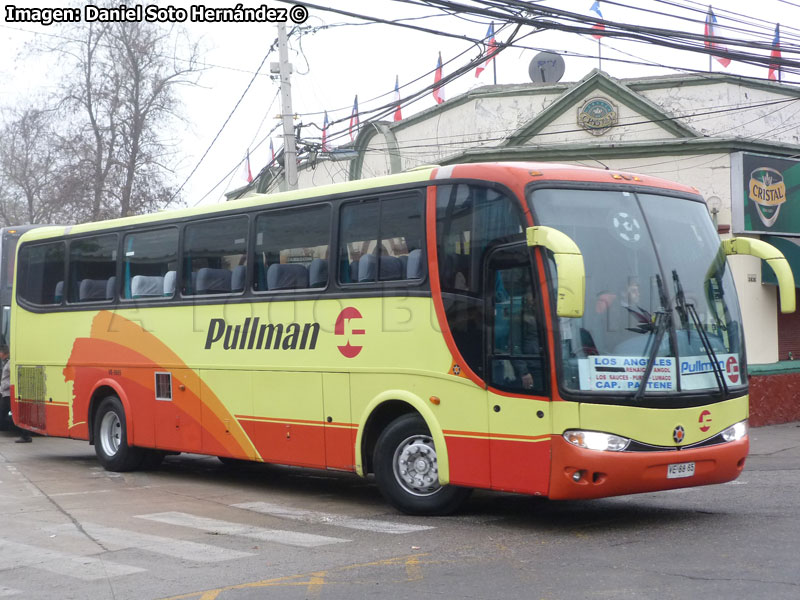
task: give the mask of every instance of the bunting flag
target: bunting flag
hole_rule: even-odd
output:
[[[359,123],[358,105],[357,94],[354,99],[354,103],[350,119],[349,128],[349,133],[351,141],[354,139],[354,134],[353,132],[355,128],[357,134]]]
[[[327,110],[324,113],[324,120],[322,132],[321,152],[329,152],[329,149],[327,145],[327,132],[329,124],[329,118],[328,120]]]
[[[771,58],[781,58],[780,41],[780,26],[778,22],[776,25],[774,38],[772,44]],[[775,63],[771,63],[769,66],[769,70],[768,79],[781,81],[781,69],[779,64]]]
[[[444,88],[440,84],[442,77],[442,64],[441,53],[439,52],[437,64],[434,79],[434,86],[432,94],[437,104],[441,104],[445,101]]]
[[[704,37],[705,36],[704,44],[706,48],[714,50],[720,50],[724,52],[728,52],[728,48],[725,46],[714,41],[714,40],[718,35],[716,30],[717,24],[717,20],[710,5],[706,16]],[[714,55],[714,58],[724,67],[728,67],[731,61],[729,58]]]
[[[604,19],[604,18],[600,9],[600,4],[599,0],[596,0],[591,7],[590,11],[595,13],[600,19]],[[592,28],[592,30],[605,31],[605,25],[602,23],[596,23]],[[592,33],[592,37],[593,37],[599,40],[604,36]]]
[[[394,96],[396,107],[394,114],[394,121],[398,121],[402,120],[401,107],[400,101],[399,82],[399,76],[396,75],[396,80],[394,92]]]
[[[487,46],[486,55],[486,59],[484,64],[480,65],[476,68],[475,77],[479,77],[484,70],[494,59],[494,55],[497,51],[497,47],[494,33],[493,22],[491,22],[484,40]]]
[[[276,159],[273,143],[272,139],[270,137],[270,149],[271,159],[270,164],[274,164]]]
[[[244,170],[243,175],[246,179],[249,184],[254,180],[251,172],[249,152],[249,148],[248,148],[245,159],[244,164]]]

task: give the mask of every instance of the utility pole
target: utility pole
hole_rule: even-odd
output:
[[[288,40],[285,23],[278,23],[279,59],[279,65],[281,100],[281,115],[283,128],[284,148],[284,168],[287,190],[293,190],[298,188],[297,163],[297,155],[293,117],[290,76],[292,69],[288,55]]]

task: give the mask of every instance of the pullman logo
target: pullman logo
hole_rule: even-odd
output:
[[[224,350],[315,350],[320,329],[319,323],[259,324],[260,317],[251,318],[247,317],[242,324],[230,325],[223,319],[219,318],[210,320],[208,328],[205,349],[210,349],[216,344],[220,344]]]

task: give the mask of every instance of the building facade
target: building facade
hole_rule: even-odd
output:
[[[398,122],[363,122],[357,140],[346,148],[349,161],[335,160],[338,152],[318,154],[300,164],[298,184],[301,188],[404,171],[425,164],[518,160],[568,163],[657,176],[696,187],[704,198],[723,238],[736,234],[759,236],[780,248],[791,262],[796,282],[800,283],[800,165],[800,116],[800,89],[790,85],[712,73],[617,80],[595,69],[580,81],[571,83],[484,86]],[[800,361],[800,320],[800,316],[780,314],[774,277],[756,258],[740,256],[730,260],[742,307],[747,352],[752,384],[752,411],[755,424],[800,419],[800,400],[784,398],[800,385]],[[276,191],[285,187],[280,169],[266,170],[246,189],[235,191],[236,196],[256,191]]]

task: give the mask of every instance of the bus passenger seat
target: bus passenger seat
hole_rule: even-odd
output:
[[[364,254],[359,261],[357,282],[369,282],[377,280],[377,257],[373,254]]]
[[[295,263],[291,264],[274,263],[268,268],[267,275],[268,290],[300,289],[309,287],[309,276],[308,271],[304,265]]]
[[[402,271],[403,277],[407,272],[407,268],[409,257],[409,255],[402,255],[398,257],[402,264]]]
[[[64,284],[63,280],[56,283],[54,294],[54,303],[61,303],[63,296],[63,290]]]
[[[196,294],[229,293],[231,289],[232,272],[226,269],[209,268],[205,267],[197,270],[196,289]]]
[[[164,277],[160,276],[150,276],[136,275],[131,280],[131,294],[132,298],[154,297],[159,297],[163,296],[164,282]]]
[[[415,249],[410,252],[408,256],[408,262],[406,272],[406,279],[419,279],[424,278],[426,271],[425,255],[422,249]]]
[[[237,265],[234,269],[232,273],[231,280],[231,292],[240,292],[244,291],[245,287],[246,277],[246,265]]]
[[[84,279],[80,281],[79,290],[78,301],[82,302],[96,300],[106,300],[106,292],[107,280],[103,279],[99,280],[91,279]]]
[[[176,271],[172,270],[166,272],[164,276],[163,289],[163,296],[168,297],[172,297],[174,294],[176,286]]]
[[[380,266],[379,271],[381,280],[398,280],[404,278],[405,270],[402,261],[398,257],[383,255],[380,258]]]
[[[116,276],[113,276],[108,279],[105,290],[105,299],[109,300],[114,298],[114,295],[116,283]]]
[[[319,258],[314,258],[309,266],[309,283],[310,287],[325,287],[328,279],[328,264],[327,260]]]
[[[353,260],[350,264],[350,276],[349,283],[353,283],[358,282],[358,278],[359,260]]]

